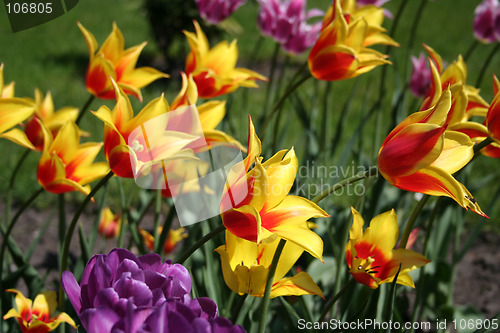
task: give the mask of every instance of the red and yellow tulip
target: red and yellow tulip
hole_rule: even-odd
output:
[[[486,118],[486,125],[488,129],[489,134],[496,142],[496,143],[500,144],[500,83],[497,77],[494,75],[494,97],[492,102],[488,110]]]
[[[238,56],[238,49],[235,41],[229,44],[224,40],[211,49],[208,40],[198,23],[194,20],[195,33],[184,31],[191,49],[190,53],[186,59],[186,66],[185,71],[187,75],[192,75],[198,89],[198,95],[203,98],[211,98],[233,92],[239,87],[257,87],[256,80],[267,80],[264,76],[245,68],[235,68]]]
[[[39,162],[38,169],[38,182],[48,191],[56,194],[74,191],[79,191],[87,195],[90,193],[90,188],[89,183],[106,175],[109,171],[108,163],[102,162],[93,163],[102,146],[102,143],[89,142],[81,144],[79,143],[80,139],[78,126],[73,122],[67,122],[58,132],[57,136],[53,138],[52,134],[40,123],[44,135],[42,156]]]
[[[309,54],[308,63],[311,74],[317,79],[331,81],[349,79],[370,71],[377,66],[391,63],[386,60],[387,56],[368,47],[377,44],[383,44],[396,46],[400,45],[383,33],[386,30],[381,27],[383,19],[383,9],[375,6],[366,6],[360,7],[356,6],[356,1],[343,1],[335,0],[324,17],[322,30],[318,39]]]
[[[448,130],[446,124],[452,103],[450,89],[446,89],[441,95],[440,99],[433,108],[412,114],[405,119],[390,132],[380,148],[378,159],[379,170],[383,177],[394,186],[404,190],[439,196],[447,196],[453,199],[464,208],[470,209],[480,215],[486,216],[465,186],[452,177],[452,174],[464,167],[473,157],[473,143],[467,135],[456,131]]]
[[[310,228],[307,221],[311,218],[328,217],[329,215],[316,204],[302,197],[288,194],[294,182],[298,167],[298,162],[294,150],[282,150],[262,164],[261,149],[261,143],[255,132],[253,125],[250,118],[247,156],[241,165],[235,166],[239,171],[229,175],[228,186],[221,203],[222,220],[227,230],[238,237],[260,244],[264,240],[268,242],[280,237],[298,245],[318,259],[322,259],[323,243],[321,238],[314,232]],[[249,171],[251,164],[255,164],[254,168]],[[239,202],[235,202],[235,198],[239,198]]]
[[[190,126],[186,124],[186,120],[182,119],[184,125],[175,127],[185,127],[190,128],[200,126],[204,136],[199,140],[204,140],[207,144],[198,144],[195,142],[189,145],[190,147],[203,146],[207,146],[212,147],[222,145],[231,146],[244,151],[245,149],[238,141],[222,131],[215,130],[225,116],[225,101],[212,100],[197,106],[197,110],[199,119],[199,125],[194,123]],[[182,83],[182,88],[170,106],[171,110],[173,110],[191,105],[196,105],[199,96],[197,86],[192,74],[188,75],[181,71]],[[193,122],[192,118],[187,120]]]
[[[220,255],[223,274],[225,282],[232,291],[240,295],[247,294],[257,297],[263,297],[270,265],[277,247],[280,241],[279,237],[271,242],[258,244],[238,237],[226,230],[226,244],[219,247],[214,250]],[[310,275],[303,271],[292,277],[284,277],[303,253],[304,249],[292,242],[287,241],[284,247],[277,265],[270,296],[272,298],[279,296],[300,295],[318,295],[323,297],[322,291],[313,280]]]
[[[122,90],[127,94],[132,95],[142,101],[141,89],[157,79],[170,77],[169,76],[151,67],[144,67],[136,68],[137,61],[140,54],[147,43],[145,42],[139,45],[124,50],[124,38],[120,30],[114,22],[113,25],[113,31],[107,38],[99,50],[97,42],[93,34],[86,29],[82,24],[78,22],[78,26],[83,34],[89,50],[89,64],[86,73],[86,84],[89,92],[99,98],[106,99],[116,99],[115,90],[112,83],[111,78],[116,81]]]
[[[369,227],[363,231],[364,221],[361,215],[353,208],[351,208],[353,216],[353,224],[350,230],[349,241],[346,246],[345,253],[349,271],[357,282],[361,283],[375,290],[380,284],[392,282],[400,268],[397,280],[398,284],[415,287],[409,272],[422,266],[430,262],[427,258],[417,252],[407,249],[394,249],[399,233],[396,213],[392,210],[379,215],[372,219]]]
[[[51,132],[54,137],[57,135],[57,131],[67,122],[76,120],[78,113],[78,109],[74,107],[64,107],[54,112],[54,105],[51,93],[49,91],[44,98],[40,90],[36,89],[35,92],[35,101],[36,109],[34,114],[27,122],[25,126],[25,133],[34,146],[36,150],[40,151],[43,150],[43,131],[39,123],[43,123],[47,129]]]
[[[62,323],[67,323],[76,329],[76,325],[73,319],[67,314],[63,312],[53,316],[57,306],[57,294],[53,291],[46,291],[41,293],[36,296],[34,302],[27,298],[19,291],[15,289],[8,289],[7,291],[16,294],[15,301],[17,309],[12,308],[4,315],[3,319],[15,318],[18,322],[22,332],[25,333],[46,333],[54,330]]]
[[[121,214],[114,214],[109,207],[105,207],[101,213],[98,230],[99,234],[106,238],[111,238],[119,236],[122,221]]]
[[[162,160],[175,156],[180,156],[185,152],[187,157],[192,156],[192,151],[184,148],[190,143],[198,139],[198,137],[183,132],[167,130],[168,117],[158,117],[167,114],[170,108],[163,96],[157,98],[146,105],[135,117],[128,97],[125,92],[112,80],[115,87],[117,102],[112,111],[107,106],[102,106],[93,114],[105,123],[104,132],[104,152],[112,171],[118,176],[126,178],[132,178],[142,170],[158,163]],[[147,134],[148,142],[145,141],[146,135],[139,136],[137,129],[143,129],[146,122],[148,123]],[[156,118],[152,123],[147,121]],[[135,137],[130,137],[131,133]],[[133,145],[129,146],[130,141]]]
[[[461,56],[455,61],[444,69],[441,57],[435,50],[425,44],[424,47],[430,55],[430,60],[432,76],[431,86],[421,107],[421,111],[434,106],[437,102],[442,93],[448,86],[450,87],[452,103],[445,124],[448,129],[466,134],[474,143],[478,143],[486,139],[489,136],[488,129],[483,122],[470,121],[473,116],[480,119],[485,119],[489,109],[493,108],[479,95],[479,89],[466,84],[467,70],[466,65]],[[481,153],[490,157],[500,158],[500,143],[494,142],[481,150]]]
[[[180,242],[184,239],[188,237],[187,229],[183,228],[176,229],[170,229],[166,240],[163,247],[163,254],[166,255],[172,252]],[[153,235],[149,232],[139,227],[139,233],[143,236],[146,246],[152,251],[154,251],[154,243],[155,239]],[[163,227],[159,226],[157,230],[157,234],[159,235],[162,233]]]

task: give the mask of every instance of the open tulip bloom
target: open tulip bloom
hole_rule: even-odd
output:
[[[282,150],[262,164],[261,149],[261,143],[255,132],[254,126],[250,118],[247,156],[241,165],[237,165],[234,172],[230,173],[228,177],[228,188],[222,199],[221,208],[223,222],[227,230],[238,237],[260,244],[263,240],[270,241],[280,237],[298,245],[318,259],[322,259],[323,243],[321,238],[310,229],[307,221],[311,218],[328,217],[327,213],[316,204],[302,197],[288,194],[294,182],[298,167],[298,162],[294,150]],[[250,171],[251,164],[255,165]]]
[[[399,235],[399,231],[396,213],[392,210],[381,214],[372,219],[368,228],[363,231],[364,221],[362,217],[352,206],[353,221],[345,251],[346,260],[351,274],[357,282],[361,283],[373,289],[377,288],[380,284],[392,282],[399,270],[399,274],[396,283],[408,286],[415,287],[409,272],[431,262],[422,255],[414,251],[406,249],[394,249]]]
[[[73,319],[67,314],[65,312],[54,315],[57,305],[56,299],[58,295],[53,291],[46,291],[39,294],[35,297],[34,302],[26,297],[19,291],[15,289],[8,289],[7,291],[16,294],[15,301],[17,309],[10,309],[3,317],[4,320],[11,318],[16,318],[23,333],[46,333],[54,330],[62,323],[67,323],[76,329],[76,325]]]
[[[275,252],[281,239],[277,238],[271,242],[258,244],[235,236],[230,232],[226,230],[226,244],[219,247],[214,250],[220,255],[224,279],[229,288],[240,295],[247,294],[258,297],[263,297],[270,266]],[[305,250],[303,248],[291,242],[286,242],[279,260],[274,277],[271,292],[271,299],[278,296],[301,295],[318,295],[323,297],[323,293],[313,280],[310,275],[303,271],[292,277],[284,278]]]
[[[198,136],[189,134],[178,130],[174,131],[167,130],[170,108],[163,95],[148,103],[135,117],[129,98],[121,88],[113,81],[116,90],[117,102],[112,111],[104,105],[93,114],[105,123],[104,132],[104,152],[111,169],[116,175],[126,178],[133,178],[160,164],[162,160],[173,158],[195,158],[190,150],[185,148],[188,144],[197,140]]]
[[[58,132],[54,139],[51,133],[40,123],[44,135],[42,156],[39,162],[38,169],[38,181],[47,191],[58,194],[68,192],[79,191],[86,195],[90,194],[90,186],[87,184],[103,177],[109,172],[109,168],[106,162],[93,162],[102,147],[102,143],[88,142],[80,144],[80,133],[77,125],[73,122],[67,122]]]
[[[52,96],[49,91],[44,98],[41,90],[35,89],[35,97],[36,109],[34,114],[27,122],[25,126],[25,133],[34,146],[36,150],[40,151],[43,150],[43,140],[44,138],[43,131],[40,124],[43,123],[46,128],[50,131],[54,137],[57,135],[57,131],[68,121],[76,121],[78,113],[78,109],[74,107],[64,107],[54,112],[54,104]]]
[[[377,44],[400,45],[382,32],[386,31],[380,26],[383,20],[383,9],[373,6],[365,6],[357,9],[356,1],[343,1],[335,0],[323,19],[323,26],[318,39],[309,54],[308,63],[311,74],[317,79],[331,81],[349,79],[370,71],[377,66],[391,63],[386,60],[387,56],[368,47]]]
[[[229,44],[224,40],[211,49],[207,38],[198,23],[194,20],[195,33],[184,31],[190,46],[191,50],[186,59],[186,66],[185,71],[187,75],[191,74],[198,88],[198,95],[202,98],[211,98],[230,93],[234,91],[239,87],[258,87],[255,81],[260,80],[267,80],[264,76],[248,69],[235,67],[238,57],[238,49],[235,41]]]
[[[89,50],[89,63],[86,74],[86,83],[88,91],[99,98],[106,99],[115,99],[116,97],[111,78],[115,81],[126,94],[130,94],[142,101],[141,89],[157,79],[164,78],[168,78],[169,76],[151,67],[145,67],[135,68],[139,56],[147,42],[124,50],[124,38],[120,30],[114,22],[113,25],[113,30],[99,50],[97,50],[98,45],[94,35],[85,28],[82,24],[78,22],[78,26],[83,34]]]

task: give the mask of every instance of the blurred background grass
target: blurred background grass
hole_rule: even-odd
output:
[[[403,77],[411,72],[409,56],[423,52],[422,43],[430,45],[450,64],[460,54],[465,54],[474,42],[472,27],[474,9],[480,1],[452,0],[428,1],[421,14],[421,20],[411,45],[410,34],[421,1],[407,1],[393,38],[401,44],[401,48],[392,48],[389,56],[394,65],[386,67],[385,95],[376,111],[376,115],[368,119],[360,134],[355,134],[360,120],[377,100],[380,93],[382,66],[358,78],[329,84],[311,80],[300,88],[300,93],[290,99],[294,103],[286,103],[280,122],[287,128],[279,142],[279,149],[295,146],[302,164],[313,158],[317,164],[331,165],[374,164],[379,147],[392,125],[393,108],[401,92],[406,89]],[[4,63],[5,82],[16,81],[16,96],[33,96],[34,88],[52,92],[56,109],[68,105],[81,107],[89,97],[83,81],[88,59],[87,45],[75,23],[79,21],[94,34],[100,45],[111,31],[113,21],[117,22],[125,37],[126,48],[145,41],[149,41],[139,60],[139,65],[152,65],[164,71],[166,64],[152,34],[143,1],[131,0],[84,0],[65,15],[43,25],[15,34],[11,32],[4,6],[0,6],[0,61]],[[265,75],[269,75],[271,58],[275,48],[273,40],[267,39],[257,48],[260,34],[256,26],[257,8],[256,1],[250,1],[233,15],[229,31],[220,37],[229,41],[237,37],[240,54],[238,65],[244,67],[253,62],[253,69]],[[222,128],[245,144],[247,134],[247,114],[253,115],[254,121],[269,110],[262,107],[267,83],[260,83],[261,89],[240,89],[228,97],[228,120],[222,124]],[[498,186],[498,162],[482,156],[468,173],[469,183],[479,202],[492,198]],[[0,191],[5,191],[11,172],[23,150],[8,141],[0,140]],[[35,190],[38,154],[32,153],[22,168],[22,176],[18,178],[14,195],[15,200],[20,201]],[[171,79],[159,81],[143,89],[144,104],[164,92],[170,102],[177,93],[180,85],[178,72],[181,68],[170,68]],[[468,84],[474,85],[484,61],[495,45],[479,44],[468,60]],[[496,56],[490,65],[480,85],[482,97],[489,102],[493,98],[491,74],[500,68],[500,57]],[[277,75],[284,82],[307,60],[307,54],[287,59],[282,51],[278,55],[278,67],[287,62],[288,68],[283,76]],[[82,128],[91,132],[93,141],[102,140],[102,123],[88,114],[81,123]],[[397,107],[396,115],[399,120],[416,109],[420,103],[408,93]],[[183,62],[185,52],[188,48],[181,31],[178,31],[179,45],[179,63]],[[384,6],[395,15],[405,0],[392,0]],[[330,0],[310,0],[307,6],[327,10]],[[326,146],[322,146],[317,135],[326,120]],[[90,109],[95,111],[102,103],[112,107],[115,102],[98,100],[93,102]],[[310,129],[306,129],[300,117],[301,112],[311,119]],[[497,176],[484,184],[480,182],[484,175],[493,173]],[[327,148],[331,150],[334,144],[338,145],[334,157],[323,152]],[[384,25],[389,31],[396,20],[386,19]],[[324,121],[320,112],[325,102],[327,107],[327,117]],[[143,105],[132,97],[134,108],[137,112]],[[348,112],[341,114],[347,99],[351,102]],[[337,124],[343,118],[340,134],[336,132]],[[495,208],[494,212],[487,212],[494,217],[499,216],[499,209]],[[45,205],[53,201],[52,196],[46,195]],[[333,199],[345,204],[341,197]],[[378,47],[382,52],[386,47]]]

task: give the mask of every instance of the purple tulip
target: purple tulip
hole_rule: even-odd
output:
[[[302,53],[316,42],[323,23],[319,22],[311,25],[306,22],[311,18],[324,16],[324,12],[318,9],[312,9],[306,12],[306,0],[258,0],[260,7],[258,19],[258,25],[263,35],[270,37],[282,45],[284,50],[291,53],[296,54]]]
[[[107,255],[95,255],[86,265],[79,285],[71,272],[67,271],[63,273],[62,284],[85,329],[90,333],[121,333],[186,332],[245,332],[241,326],[233,326],[229,320],[219,317],[216,304],[209,298],[191,299],[190,294],[192,282],[189,273],[186,268],[179,264],[172,264],[171,259],[162,264],[160,255],[150,254],[138,257],[125,249],[114,249]]]
[[[242,5],[247,2],[244,0],[195,0],[199,10],[201,17],[211,24],[216,24],[220,22],[228,17]]]
[[[432,76],[430,67],[424,54],[421,52],[418,58],[412,56],[411,59],[413,66],[410,81],[410,89],[413,95],[417,97],[422,97],[426,95],[430,87],[431,81]]]
[[[496,42],[500,41],[500,5],[498,0],[485,0],[479,4],[475,10],[474,25],[474,34],[476,38],[483,42],[487,43]]]

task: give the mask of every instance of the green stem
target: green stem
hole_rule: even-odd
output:
[[[61,252],[64,238],[66,234],[66,217],[65,204],[64,193],[62,193],[58,195],[58,214],[59,212],[58,219],[58,225],[59,251],[59,255]],[[61,267],[59,261],[59,268]],[[61,260],[61,257],[59,257],[59,260]]]
[[[204,236],[200,239],[187,250],[179,257],[175,260],[176,263],[183,264],[185,260],[186,260],[199,248],[208,241],[215,237],[216,236],[220,233],[225,230],[223,223],[209,233]]]
[[[237,322],[236,321],[245,302],[248,296],[248,294],[243,294],[245,295],[240,296],[238,302],[231,313],[230,319],[231,318],[233,322]]]
[[[262,302],[261,309],[261,315],[260,319],[258,333],[264,333],[266,325],[267,318],[267,314],[270,301],[270,296],[274,278],[275,273],[279,259],[281,255],[283,249],[286,243],[286,239],[281,239],[277,247],[268,273],[265,290]]]
[[[168,237],[168,235],[173,223],[173,220],[176,214],[176,211],[174,205],[171,205],[167,216],[163,225],[163,228],[161,233],[159,236],[159,240],[157,244],[155,244],[155,252],[161,254],[162,249]]]
[[[476,82],[475,87],[479,87],[480,86],[484,75],[496,52],[500,49],[500,43],[496,43],[496,44],[490,53],[487,58],[484,62],[479,74]]]
[[[78,125],[80,122],[83,116],[93,101],[94,101],[95,97],[93,94],[91,94],[88,99],[79,111],[77,118],[75,122]]]
[[[280,110],[283,105],[285,101],[296,89],[310,78],[313,76],[309,73],[306,74],[308,75],[306,75],[293,84],[288,87],[285,92],[274,106],[265,119],[263,124],[260,130],[261,140],[265,134],[265,130],[270,121],[275,113]]]
[[[476,39],[474,39],[474,41],[468,49],[463,58],[463,59],[466,63],[468,59],[475,50],[479,44],[478,40]]]
[[[264,103],[263,108],[264,106],[264,114],[266,110],[267,110],[272,91],[274,89],[272,89],[274,82],[274,77],[276,70],[277,59],[279,54],[280,44],[275,42],[275,46],[272,57],[270,70],[268,83],[267,86]]]
[[[474,157],[475,157],[479,154],[481,150],[490,144],[494,142],[494,140],[490,137],[486,137],[484,140],[474,146]]]
[[[335,303],[351,286],[355,284],[355,280],[351,279],[340,291],[327,301],[322,312],[321,313],[318,319],[318,321],[323,321],[326,316],[330,311],[332,307]]]
[[[160,224],[161,211],[162,197],[161,192],[161,188],[160,188],[156,190],[155,197],[155,204],[154,217],[155,215],[154,224],[154,228],[152,233],[154,241],[153,242],[153,248],[155,252],[161,255],[161,249],[162,247],[159,239],[158,228]]]
[[[9,224],[6,231],[3,235],[2,243],[0,251],[0,290],[4,290],[3,283],[3,276],[4,258],[5,252],[10,235],[17,221],[21,215],[38,196],[43,192],[44,192],[44,188],[41,188],[31,196],[23,205],[18,211]]]
[[[412,322],[416,322],[418,318],[420,318],[422,312],[424,299],[423,297],[425,282],[425,266],[420,268],[419,273],[418,286],[416,289],[416,293],[414,309],[412,315]],[[430,217],[423,246],[423,255],[427,257],[429,249],[428,247],[434,224],[438,212],[442,197],[439,197],[436,202]],[[413,333],[415,329],[413,327],[409,333]]]
[[[18,161],[15,166],[9,181],[9,186],[7,192],[7,197],[5,219],[5,223],[10,220],[10,216],[12,201],[12,195],[14,187],[15,180],[20,169],[22,165],[31,151],[30,149],[26,149],[24,153],[23,153]]]
[[[63,245],[61,261],[61,265],[60,276],[66,269],[68,264],[69,250],[71,239],[77,224],[79,218],[83,212],[87,205],[91,200],[95,194],[114,174],[111,170],[106,176],[99,181],[99,182],[86,197],[81,204],[73,217],[68,229]],[[59,290],[59,311],[63,311],[64,307],[64,291],[61,284]]]
[[[399,248],[401,249],[405,249],[406,247],[409,236],[413,228],[413,226],[419,214],[429,199],[431,197],[428,195],[424,195],[424,196],[418,203],[415,207],[407,223],[402,236]]]
[[[360,180],[372,177],[378,175],[378,168],[375,166],[371,166],[367,171],[359,173],[349,178],[343,180],[337,183],[330,187],[326,190],[318,195],[311,200],[315,203],[318,203],[329,195],[342,188],[346,186],[356,182]]]
[[[322,110],[320,138],[320,151],[324,151],[326,150],[327,138],[327,134],[328,112],[328,98],[332,95],[330,94],[332,83],[333,82],[327,82],[324,92],[323,96],[322,105]]]

